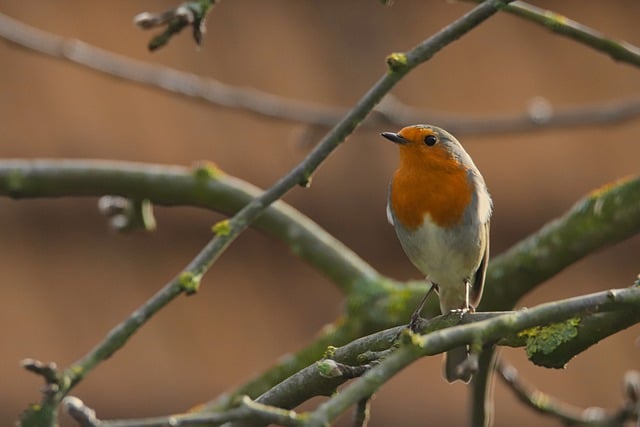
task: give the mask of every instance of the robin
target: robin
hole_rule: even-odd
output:
[[[426,277],[431,286],[412,316],[409,327],[415,329],[426,299],[433,289],[438,293],[441,312],[445,314],[454,311],[474,311],[482,296],[489,254],[489,230],[492,202],[483,178],[471,158],[453,135],[438,127],[430,125],[411,125],[396,132],[385,132],[381,135],[399,146],[400,163],[392,178],[388,194],[387,215],[408,258]],[[464,364],[468,356],[468,347],[451,349],[446,356],[444,374],[449,383],[458,380],[470,382],[473,369]]]

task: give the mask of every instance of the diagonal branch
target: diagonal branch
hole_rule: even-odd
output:
[[[530,21],[541,25],[556,33],[570,38],[578,42],[586,45],[596,50],[606,54],[615,60],[636,66],[640,66],[640,49],[624,41],[609,38],[600,32],[587,26],[552,11],[543,9],[527,3],[523,1],[518,0],[504,7],[503,10]],[[472,0],[476,2],[480,0]]]

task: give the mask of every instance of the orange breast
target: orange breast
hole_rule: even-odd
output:
[[[395,216],[406,228],[415,229],[422,225],[426,213],[434,223],[442,227],[449,227],[458,224],[461,220],[465,209],[471,201],[472,193],[472,185],[467,178],[467,170],[454,160],[446,150],[438,146],[416,152],[415,147],[400,146],[400,167],[394,174],[391,188],[390,203]]]

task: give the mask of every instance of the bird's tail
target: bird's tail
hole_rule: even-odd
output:
[[[452,382],[459,380],[463,381],[464,383],[468,383],[471,379],[472,373],[469,369],[465,369],[465,365],[468,355],[468,349],[467,345],[462,347],[458,347],[448,351],[445,357],[445,363],[444,374],[447,381]]]

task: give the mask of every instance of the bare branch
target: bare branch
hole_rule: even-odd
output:
[[[522,297],[536,286],[564,269],[569,265],[597,249],[616,243],[640,232],[640,177],[630,177],[601,187],[575,203],[571,209],[560,217],[546,224],[542,229],[518,243],[491,261],[487,274],[487,284],[484,298],[478,310],[486,311],[511,309]],[[484,375],[476,377],[473,386],[472,408],[480,415],[475,418],[479,423],[483,422],[481,415],[490,416],[492,410],[484,403],[489,391],[492,376],[490,371]],[[482,357],[485,361],[485,368],[490,367],[494,349],[486,349]],[[542,359],[544,355],[536,355]]]
[[[294,100],[253,89],[231,86],[216,80],[162,66],[147,63],[116,54],[75,39],[64,38],[27,25],[0,13],[0,36],[24,48],[89,68],[107,75],[225,108],[238,109],[266,118],[304,124],[324,130],[335,125],[347,112],[343,109]],[[362,124],[369,129],[381,126],[403,126],[409,123],[419,123],[429,116],[431,121],[459,135],[470,134],[494,134],[535,131],[539,130],[620,123],[627,120],[637,119],[640,114],[640,99],[636,98],[578,107],[554,110],[549,103],[538,98],[527,111],[512,115],[475,117],[458,115],[440,111],[426,111],[405,105],[388,95],[384,100]]]
[[[15,197],[52,197],[76,195],[120,194],[129,197],[150,197],[154,202],[164,204],[191,204],[233,212],[249,200],[258,190],[205,165],[192,170],[186,168],[114,162],[56,161],[2,161],[0,165],[0,192]],[[522,278],[520,269],[504,269],[512,263],[526,268],[521,256],[537,254],[555,262],[532,260],[541,276],[526,284],[525,289],[533,288],[535,280],[543,280],[549,274],[599,247],[619,240],[637,232],[639,225],[638,208],[640,177],[612,184],[590,194],[560,219],[552,223],[511,250],[495,259],[496,267],[490,267],[488,298],[493,299],[506,290],[499,283],[508,283],[510,288],[531,276],[531,271]],[[425,290],[424,284],[412,286],[394,286],[389,282],[373,280],[366,284],[372,301],[361,300],[355,307],[376,308],[351,313],[339,328],[327,328],[327,334],[313,345],[269,370],[230,395],[247,394],[256,396],[318,357],[329,344],[339,345],[365,333],[405,321],[409,314],[411,306],[417,304]],[[557,348],[560,352],[551,354],[557,363],[565,363],[559,357],[568,358],[610,333],[599,327],[586,329],[584,335],[580,329],[571,346]],[[300,224],[301,230],[308,228],[307,220],[302,222],[282,208],[283,202],[271,206],[257,224],[271,231],[270,224],[282,224],[276,229],[289,230],[296,224]],[[312,254],[315,248],[323,254],[327,249],[321,245],[328,235],[316,242],[312,237],[308,244],[299,240],[301,231],[281,235],[277,230],[276,235],[298,248],[310,247],[301,251]],[[376,352],[384,352],[393,339],[392,335],[375,346],[366,340],[355,341],[352,345],[360,345],[357,353],[370,361],[381,357]],[[570,236],[573,228],[581,231],[571,239],[581,251],[570,257],[560,256],[567,249],[562,245],[548,246],[554,234]],[[620,322],[611,320],[601,321],[614,313],[605,313],[581,320],[581,326],[586,326],[594,318],[594,325],[623,326]],[[355,279],[367,274],[356,266],[349,267],[349,257],[336,256],[346,262],[346,271],[352,271],[342,277]],[[354,329],[349,321],[351,317],[357,319],[358,329]],[[363,360],[346,359],[342,362],[349,364],[359,363]],[[407,299],[407,292],[415,296],[415,303]],[[513,300],[506,299],[496,305],[504,305]],[[519,298],[521,290],[508,298]],[[621,323],[634,317],[624,315]],[[214,403],[208,408],[219,407],[220,402]],[[437,313],[435,304],[429,312]],[[351,290],[355,295],[360,293],[357,288]],[[603,229],[597,221],[607,223]],[[278,406],[282,402],[267,401]],[[406,313],[398,308],[406,306]]]
[[[249,88],[240,88],[231,86],[210,78],[205,79],[194,74],[125,57],[91,45],[76,39],[68,39],[30,26],[0,13],[0,36],[21,47],[30,49],[36,52],[77,64],[110,76],[152,87],[226,108],[239,109],[265,117],[320,126],[326,128],[335,125],[347,111],[288,99]]]
[[[559,400],[525,383],[519,376],[515,368],[499,361],[496,365],[499,376],[520,401],[535,411],[559,420],[568,425],[577,425],[597,427],[616,427],[621,426],[628,421],[638,420],[638,410],[633,401],[626,400],[617,412],[607,414],[603,408],[588,408],[584,409],[573,406]]]
[[[640,305],[640,287],[635,287],[607,291],[540,305],[536,307],[507,314],[503,314],[490,319],[470,324],[453,327],[419,336],[414,335],[403,341],[403,345],[362,376],[351,383],[312,412],[307,425],[311,427],[320,427],[328,424],[350,407],[361,400],[370,396],[387,381],[401,370],[423,356],[437,354],[457,346],[474,343],[490,344],[507,335],[512,335],[535,326],[557,322],[585,313],[598,313],[608,311],[635,309]]]
[[[245,396],[239,399],[237,406],[223,413],[195,414],[177,414],[164,417],[157,417],[134,419],[106,420],[99,420],[96,416],[95,411],[87,406],[80,399],[69,396],[64,399],[63,404],[69,415],[77,421],[81,427],[180,427],[198,425],[219,425],[227,422],[249,420],[258,421],[264,424],[275,424],[288,427],[297,427],[303,425],[304,419],[294,411],[284,410],[255,402]]]
[[[18,199],[28,198],[115,195],[134,200],[150,200],[153,204],[197,206],[228,214],[234,214],[264,190],[225,173],[210,163],[200,163],[191,168],[153,164],[99,160],[66,160],[38,159],[24,160],[0,160],[0,194]],[[324,274],[344,292],[348,294],[356,282],[367,282],[380,280],[379,273],[352,251],[309,218],[284,202],[279,201],[267,209],[255,224],[257,228],[276,237],[286,243],[292,252]],[[112,206],[108,209],[113,214],[127,209],[128,202],[119,208]]]
[[[509,310],[527,293],[537,285],[593,251],[618,242],[640,232],[640,176],[631,176],[605,185],[591,192],[574,204],[571,209],[558,218],[549,222],[538,231],[515,245],[505,252],[492,259],[487,275],[487,286],[479,311]]]
[[[40,376],[44,379],[46,384],[57,384],[59,381],[59,374],[57,366],[55,362],[46,363],[33,359],[26,359],[21,362],[22,367],[26,370]]]
[[[431,122],[443,127],[458,135],[470,134],[475,135],[487,135],[530,132],[554,129],[615,124],[630,120],[634,120],[640,117],[640,98],[636,98],[560,109],[554,109],[550,102],[540,97],[534,98],[525,112],[500,116],[490,115],[479,117],[446,113],[439,111],[427,111],[407,106],[388,96],[376,111],[388,121],[395,124],[419,123],[423,121],[425,117],[429,117]]]
[[[79,423],[80,427],[99,427],[101,422],[97,419],[95,411],[84,404],[80,399],[73,396],[68,396],[63,399],[63,407],[70,416]]]
[[[130,337],[158,311],[182,293],[190,294],[197,291],[201,278],[234,240],[272,204],[297,185],[308,183],[312,174],[317,168],[356,128],[373,109],[378,102],[407,74],[421,63],[426,61],[445,46],[454,41],[496,13],[499,8],[509,1],[488,0],[473,9],[468,13],[406,53],[393,54],[388,59],[389,69],[345,116],[320,142],[303,161],[266,191],[247,204],[225,224],[224,233],[217,234],[178,275],[155,294],[128,318],[110,332],[107,337],[86,355],[64,371],[64,385],[51,402],[44,402],[40,410],[53,415],[62,398],[96,366],[124,346]]]
[[[356,406],[354,413],[354,418],[353,427],[367,427],[370,416],[370,412],[371,398],[366,398],[359,401]]]
[[[288,377],[257,398],[257,402],[288,409],[293,408],[314,397],[332,395],[338,387],[353,378],[377,369],[377,364],[383,364],[408,345],[420,345],[427,340],[433,340],[433,348],[427,351],[426,347],[423,355],[434,355],[465,343],[475,342],[481,345],[506,345],[520,347],[530,345],[523,330],[531,330],[530,326],[513,326],[510,322],[515,318],[517,322],[533,322],[523,318],[531,309],[539,322],[538,327],[546,325],[559,331],[556,336],[546,335],[546,348],[563,345],[560,338],[562,331],[553,325],[570,322],[558,322],[558,319],[578,319],[579,324],[585,324],[568,341],[582,341],[592,337],[592,346],[601,338],[600,329],[604,328],[612,335],[627,327],[640,322],[637,306],[640,295],[640,288],[634,287],[627,289],[603,292],[550,303],[517,312],[480,312],[464,315],[461,325],[459,315],[446,315],[423,321],[419,324],[420,336],[412,334],[403,326],[387,329],[355,340],[337,348],[329,347],[321,361],[312,363]],[[596,323],[606,315],[616,316],[622,319],[631,319],[626,325],[613,328]],[[263,426],[261,422],[233,424],[229,426]],[[213,406],[207,405],[202,411],[215,410]],[[466,331],[465,326],[471,326],[476,332]],[[465,337],[463,342],[459,340],[461,332]],[[576,352],[582,351],[587,347],[579,347]],[[368,390],[372,393],[376,391],[375,387]],[[381,385],[384,381],[375,384]]]
[[[624,41],[615,40],[609,38],[600,32],[557,13],[537,7],[522,1],[516,1],[511,4],[504,7],[503,10],[541,25],[556,33],[563,35],[608,55],[615,60],[627,63],[636,66],[640,66],[640,49]]]

